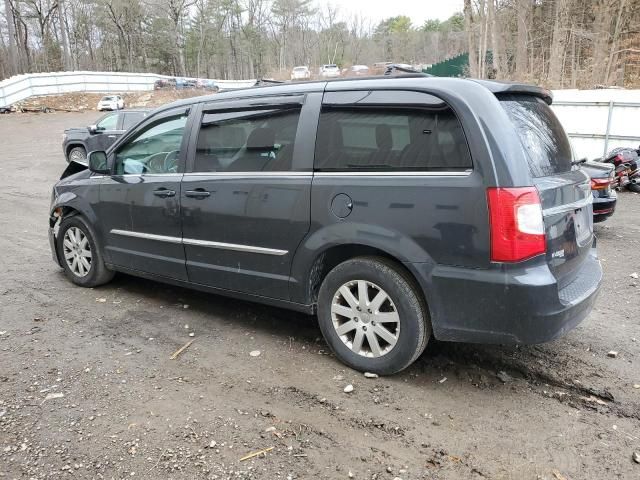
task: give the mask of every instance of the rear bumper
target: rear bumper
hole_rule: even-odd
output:
[[[593,202],[593,217],[595,223],[603,221],[610,217],[614,214],[617,202],[617,195],[612,191],[612,195],[608,197],[594,197]]]
[[[593,308],[602,280],[602,269],[594,248],[573,282],[560,290],[555,278],[546,265],[495,270],[480,270],[438,266],[428,273],[426,264],[412,264],[406,265],[416,273],[425,288],[425,293],[429,306],[434,336],[439,340],[479,343],[533,344],[546,342],[563,335],[583,321]]]

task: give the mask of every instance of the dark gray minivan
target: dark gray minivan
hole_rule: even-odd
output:
[[[239,90],[181,101],[159,108],[105,151],[90,152],[89,169],[61,180],[54,186],[50,220],[50,241],[55,259],[74,283],[91,288],[109,281],[116,271],[316,314],[322,331],[337,357],[355,369],[390,375],[408,366],[422,353],[431,335],[439,340],[492,343],[536,343],[551,340],[577,325],[592,310],[603,272],[596,255],[589,178],[574,164],[568,137],[550,108],[551,92],[528,85],[410,75],[390,77],[288,84]]]

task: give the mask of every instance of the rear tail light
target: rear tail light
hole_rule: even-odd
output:
[[[603,190],[607,189],[610,185],[612,180],[608,178],[592,178],[591,181],[591,189],[594,190]]]
[[[487,190],[490,226],[491,248],[491,262],[519,262],[546,252],[546,241],[541,202],[536,187],[501,188],[493,187]]]

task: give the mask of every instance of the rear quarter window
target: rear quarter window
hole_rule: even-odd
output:
[[[569,139],[560,122],[551,109],[541,98],[531,95],[513,94],[499,95],[500,103],[508,115],[518,134],[521,143],[526,153],[529,170],[533,177],[542,177],[567,172],[572,169],[573,156]]]

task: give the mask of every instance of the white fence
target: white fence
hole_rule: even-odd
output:
[[[606,89],[598,90],[560,90],[554,91],[554,99],[552,107],[569,135],[577,158],[586,158],[590,160],[600,158],[606,153],[616,147],[632,147],[637,148],[640,143],[640,90]]]
[[[0,107],[10,105],[32,96],[51,95],[73,92],[116,93],[153,90],[155,81],[162,78],[171,78],[166,76],[154,74],[110,72],[85,72],[65,72],[28,74],[15,76],[0,82]],[[213,80],[222,90],[248,87],[254,84],[255,80]]]
[[[637,147],[640,143],[640,90],[604,89],[600,90],[556,90],[552,107],[560,119],[572,142],[577,158],[596,159],[614,147],[627,146]],[[152,90],[155,80],[169,77],[155,74],[106,72],[87,72],[63,72],[19,75],[0,82],[0,107],[10,105],[32,96],[79,92],[112,93]],[[222,90],[249,87],[254,84],[255,80],[214,80]]]

